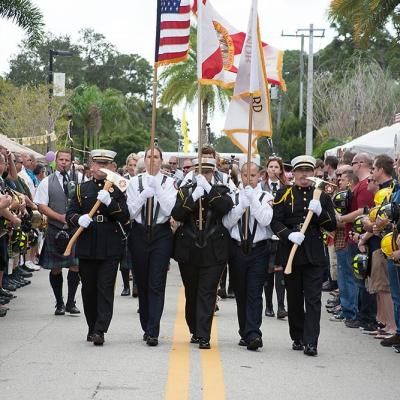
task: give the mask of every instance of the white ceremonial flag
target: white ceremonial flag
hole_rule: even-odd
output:
[[[252,106],[253,110],[252,135],[252,155],[257,154],[257,138],[264,136],[268,137],[272,136],[272,124],[269,93],[264,58],[260,36],[257,12],[257,0],[253,0],[246,37],[241,56],[239,66],[234,93],[229,106],[225,123],[224,131],[236,146],[246,153],[248,145],[249,124],[250,94],[254,95],[253,96]]]

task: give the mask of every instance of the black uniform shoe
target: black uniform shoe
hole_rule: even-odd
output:
[[[247,347],[249,343],[245,340],[246,339],[241,338],[238,344],[240,346]]]
[[[104,333],[100,333],[102,332],[98,333],[94,333],[93,338],[93,344],[96,346],[101,346],[103,345],[105,341],[104,337]]]
[[[209,349],[211,348],[210,343],[208,340],[201,338],[199,340],[199,349]]]
[[[247,349],[248,350],[255,351],[259,348],[263,347],[263,343],[261,337],[258,336],[248,342]]]
[[[3,305],[8,304],[10,301],[10,299],[5,297],[0,296],[0,304]]]
[[[292,344],[292,349],[296,351],[300,350],[304,350],[304,345],[302,341],[298,340],[294,340]]]
[[[121,293],[121,296],[130,296],[131,292],[130,293],[130,289],[131,288],[127,287],[123,289]]]
[[[274,311],[272,307],[267,307],[265,311],[265,316],[270,317],[275,317],[275,315]]]
[[[286,317],[287,317],[288,314],[284,307],[278,307],[277,316],[278,319],[282,319]]]
[[[67,302],[65,310],[69,313],[72,314],[80,314],[80,310],[77,308],[75,303],[68,304]]]
[[[10,293],[6,290],[4,288],[0,288],[0,296],[12,299],[12,298],[16,298],[16,296]]]
[[[19,266],[16,268],[16,272],[19,273],[17,274],[23,277],[24,278],[29,278],[33,276],[34,275],[30,272],[28,272],[22,269],[21,266]]]
[[[148,346],[153,347],[157,346],[158,344],[158,338],[154,337],[148,336],[146,343]]]
[[[25,271],[31,273],[35,271],[35,270],[28,267],[28,266],[24,264],[22,265],[21,265],[18,267]]]
[[[0,317],[5,317],[7,313],[7,308],[0,307]]]
[[[93,332],[89,332],[87,335],[87,339],[86,337],[87,342],[93,342],[94,337],[94,333]]]
[[[138,290],[137,285],[133,285],[132,290],[132,297],[137,298],[138,296]]]
[[[199,338],[194,335],[192,335],[190,341],[191,344],[199,344],[200,340]]]
[[[57,315],[65,315],[65,307],[64,303],[60,303],[62,304],[56,304],[56,309],[54,314]]]
[[[311,345],[309,344],[305,346],[304,350],[304,354],[310,356],[317,356],[318,352],[317,351],[317,347],[315,345]]]
[[[149,337],[147,333],[144,333],[143,336],[143,341],[147,341],[148,337]]]

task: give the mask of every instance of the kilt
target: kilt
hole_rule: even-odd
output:
[[[55,242],[55,237],[57,233],[61,230],[49,224],[47,230],[42,250],[39,259],[39,263],[44,269],[61,268],[68,268],[72,266],[78,266],[78,259],[74,257],[74,250],[71,256],[64,256],[58,253],[56,249]]]

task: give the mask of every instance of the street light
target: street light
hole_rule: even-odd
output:
[[[50,134],[52,133],[53,129],[51,106],[53,94],[53,56],[72,56],[74,55],[72,51],[61,50],[57,50],[49,49],[49,62],[48,81],[49,89],[48,114],[48,123],[47,146],[47,153],[50,149]]]

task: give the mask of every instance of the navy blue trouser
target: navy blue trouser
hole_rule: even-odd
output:
[[[109,326],[113,315],[114,291],[115,283],[118,267],[119,259],[97,260],[79,259],[79,273],[82,284],[82,298],[86,320],[88,325],[88,329],[90,333],[102,333],[107,332]]]
[[[317,345],[320,331],[321,303],[322,286],[324,271],[324,267],[310,264],[294,265],[292,273],[285,276],[285,280],[287,293],[288,311],[289,330],[292,340],[304,341],[305,344]]]
[[[232,242],[231,247],[231,255],[230,259],[232,267],[235,296],[237,305],[237,311],[239,326],[239,333],[242,338],[248,341],[253,339],[257,336],[263,336],[260,329],[262,321],[263,303],[262,297],[264,285],[266,278],[266,266],[268,262],[268,250],[266,245],[252,249],[251,253],[246,255],[239,246]]]
[[[173,247],[173,236],[169,224],[158,226],[155,230],[152,239],[148,241],[142,225],[134,224],[129,237],[129,247],[132,255],[133,269],[138,289],[140,320],[143,331],[151,337],[158,337],[160,329],[160,322],[164,307],[165,291],[168,267]]]

